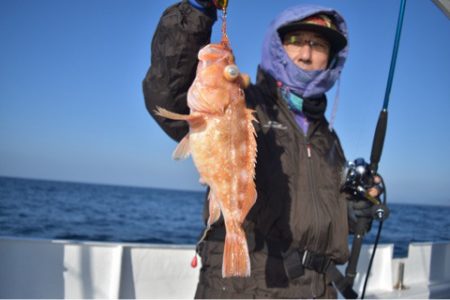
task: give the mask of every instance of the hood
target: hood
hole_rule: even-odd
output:
[[[299,5],[287,9],[278,15],[270,25],[264,39],[261,63],[260,64],[261,68],[298,95],[305,98],[314,98],[319,97],[329,90],[334,84],[340,75],[348,53],[348,42],[346,47],[334,55],[334,58],[327,69],[315,71],[306,71],[298,67],[288,56],[283,47],[281,40],[279,36],[278,29],[291,22],[298,21],[315,14],[322,13],[331,16],[335,21],[337,26],[342,34],[348,39],[347,27],[343,18],[338,12],[333,9],[314,5]]]

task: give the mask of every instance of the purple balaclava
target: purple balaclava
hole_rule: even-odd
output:
[[[348,50],[347,46],[334,55],[334,60],[326,70],[306,71],[298,67],[288,56],[283,47],[278,31],[279,28],[284,26],[289,23],[301,20],[307,17],[320,13],[332,16],[340,32],[348,39],[347,27],[343,18],[339,13],[332,9],[314,5],[299,5],[290,8],[284,11],[271,23],[264,39],[262,55],[261,68],[296,94],[304,98],[314,98],[319,97],[330,89],[339,77],[346,59]]]

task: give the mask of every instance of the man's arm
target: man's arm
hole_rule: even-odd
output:
[[[143,90],[146,107],[149,112],[167,134],[174,139],[180,141],[188,131],[187,122],[171,120],[155,115],[154,110],[159,106],[173,112],[188,114],[190,110],[187,106],[187,92],[195,77],[197,62],[197,54],[201,47],[209,43],[214,18],[191,6],[186,0],[168,8],[163,14],[154,34],[151,46],[151,65],[143,82]]]

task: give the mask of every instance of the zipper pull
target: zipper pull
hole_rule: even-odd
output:
[[[308,142],[307,147],[307,154],[308,158],[311,158],[311,146]]]

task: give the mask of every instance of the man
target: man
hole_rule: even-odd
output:
[[[215,223],[198,249],[203,262],[195,298],[335,298],[337,294],[326,268],[329,264],[344,264],[348,259],[348,196],[341,192],[341,178],[345,163],[345,158],[336,133],[330,129],[324,114],[327,103],[325,92],[331,88],[341,73],[347,54],[347,31],[344,19],[334,10],[322,7],[300,5],[282,12],[274,21],[266,34],[256,83],[249,86],[245,91],[247,105],[256,111],[258,122],[254,124],[257,134],[258,151],[256,169],[256,182],[258,197],[244,224],[249,247],[251,263],[251,276],[247,278],[223,278],[221,273],[224,236],[225,232],[223,218]],[[169,120],[155,115],[156,105],[171,111],[186,114],[190,113],[186,102],[188,89],[194,79],[199,49],[210,42],[211,29],[217,15],[211,1],[184,1],[166,9],[153,36],[151,66],[143,83],[144,94],[148,110],[167,134],[178,141],[189,131],[186,122]],[[353,215],[371,218],[365,209]],[[205,202],[205,221],[208,213],[208,203]],[[356,207],[367,209],[366,201],[361,205]],[[372,190],[374,197],[379,193]]]

